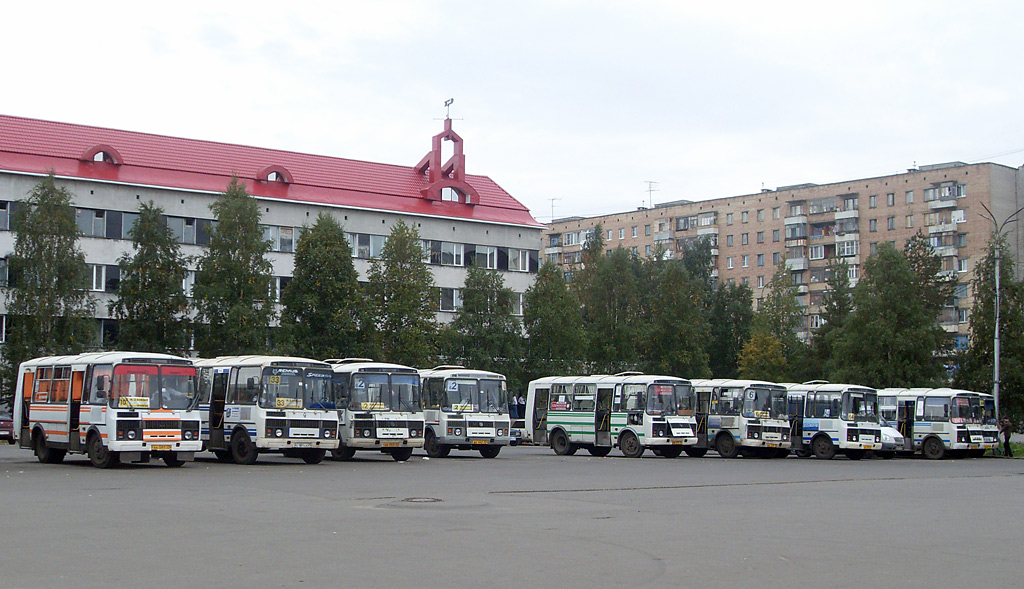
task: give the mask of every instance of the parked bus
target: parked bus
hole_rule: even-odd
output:
[[[202,418],[202,435],[206,449],[211,450],[222,461],[232,460],[238,464],[254,464],[261,453],[278,453],[314,464],[321,462],[327,451],[338,448],[338,419],[332,387],[332,373],[330,365],[311,359],[280,356],[253,355],[249,356],[228,356],[196,361],[200,374],[200,406]]]
[[[452,449],[463,450],[478,450],[484,458],[495,458],[503,447],[510,444],[510,420],[506,379],[503,375],[492,372],[467,369],[461,366],[439,366],[432,369],[421,370],[420,374],[424,399],[424,416],[425,424],[423,446],[428,456],[434,458],[447,457]]]
[[[881,428],[879,423],[877,395],[874,389],[856,385],[815,382],[787,385],[788,413],[790,419],[792,444],[799,456],[808,456],[812,454],[817,458],[832,459],[838,451],[853,460],[859,460],[869,451],[882,450]]]
[[[998,447],[998,430],[994,415],[994,398],[991,394],[948,388],[889,388],[878,390],[879,402],[884,416],[895,424],[906,441],[906,450],[920,453],[930,459],[940,459],[945,456],[960,457],[966,456],[979,457],[984,455],[986,451]]]
[[[733,458],[741,454],[768,458],[788,455],[790,447],[790,425],[787,413],[787,390],[784,386],[764,381],[721,379],[698,379],[692,381],[697,400],[697,425],[698,443],[688,452],[692,455],[701,455],[709,449],[714,449],[722,457]]]
[[[31,448],[41,463],[60,463],[67,453],[85,453],[95,467],[108,468],[121,462],[146,463],[152,458],[162,459],[168,467],[177,467],[194,458],[194,453],[201,450],[199,412],[195,409],[196,369],[189,359],[165,354],[128,352],[104,352],[38,358],[22,363],[19,368],[15,395],[14,422],[15,437],[23,448]]]
[[[349,358],[325,360],[332,366],[335,398],[337,398],[340,423],[340,445],[333,453],[335,460],[351,460],[357,450],[372,450],[387,454],[397,461],[407,461],[415,448],[423,447],[424,424],[419,373],[415,368],[396,364],[375,362],[369,359]]]
[[[557,455],[572,455],[582,446],[593,456],[606,456],[615,445],[626,457],[637,458],[649,447],[655,455],[672,458],[678,457],[684,449],[696,443],[695,399],[690,382],[681,378],[630,373],[611,375],[545,377],[531,382],[528,386],[525,433],[529,441],[539,444],[548,444]]]

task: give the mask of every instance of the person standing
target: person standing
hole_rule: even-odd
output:
[[[526,411],[526,399],[520,392],[515,400],[517,400],[518,416],[519,419],[525,419]]]
[[[999,430],[1003,436],[1004,444],[1003,442],[1004,457],[1013,458],[1010,442],[1013,430],[1013,426],[1010,420],[1004,417],[1000,423]]]

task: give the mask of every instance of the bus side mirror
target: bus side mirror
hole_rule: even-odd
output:
[[[247,390],[254,390],[256,387],[256,380],[254,377],[250,377],[247,379],[246,386]]]
[[[98,396],[105,397],[105,392],[108,387],[108,381],[109,377],[106,375],[101,375],[97,377],[95,382]]]

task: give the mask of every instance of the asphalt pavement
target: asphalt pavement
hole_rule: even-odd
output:
[[[495,460],[458,450],[446,459],[427,459],[420,451],[404,464],[378,454],[360,453],[353,462],[312,464],[265,454],[254,467],[217,463],[210,454],[175,470],[158,463],[97,470],[82,456],[69,457],[62,465],[40,465],[29,451],[0,444],[0,587],[108,587],[152,585],[242,587],[390,587],[477,586],[500,587],[654,586],[669,587],[933,587],[1019,586],[1024,461],[993,458],[929,461],[923,459],[863,460],[774,459],[658,458],[591,457],[585,452],[563,458],[542,447],[505,448]]]

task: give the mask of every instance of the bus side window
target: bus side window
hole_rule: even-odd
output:
[[[42,367],[37,370],[35,384],[35,391],[34,402],[39,403],[48,403],[50,394],[52,367]]]
[[[112,381],[113,369],[113,365],[97,365],[93,367],[91,379],[90,379],[88,403],[93,404],[105,404],[109,396],[110,387]]]
[[[444,400],[443,379],[437,378],[428,379],[428,408],[433,409],[440,409]]]
[[[236,377],[229,392],[227,402],[229,404],[254,404],[260,392],[260,381],[261,371],[259,367],[241,367],[236,370]]]

